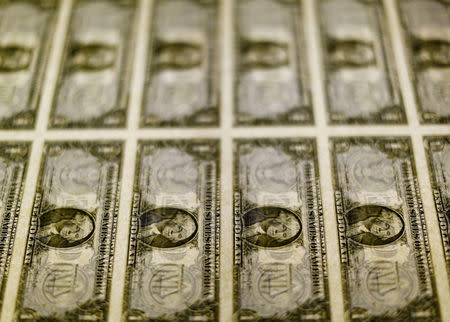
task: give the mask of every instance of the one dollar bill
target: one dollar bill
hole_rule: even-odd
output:
[[[20,209],[22,196],[22,191],[25,179],[25,174],[28,162],[30,146],[29,143],[17,142],[18,143],[8,142],[0,142],[0,234],[1,238],[0,243],[0,308],[3,301],[5,293],[6,280],[8,275],[10,263]]]
[[[450,273],[450,136],[444,137],[429,137],[425,138],[425,147],[428,153],[428,161],[433,192],[438,219],[440,228],[446,263],[448,272]]]
[[[47,64],[52,37],[56,23],[56,8],[59,1],[37,0],[1,0],[0,5],[0,128],[10,129],[19,128],[33,128],[43,85],[44,72]]]
[[[59,77],[56,87],[50,119],[50,127],[66,128],[95,127],[121,127],[125,126],[129,98],[131,69],[134,43],[136,12],[137,5],[135,0],[102,0],[98,1],[76,0],[73,8]]]
[[[360,138],[332,138],[332,153],[335,197],[345,308],[345,318],[356,321],[379,320],[439,320],[439,309],[423,207],[418,186],[412,149],[409,138],[376,138],[372,137]]]
[[[122,144],[118,142],[93,142],[67,142],[49,143],[45,145],[30,223],[28,241],[20,281],[19,293],[16,304],[16,319],[21,321],[38,320],[87,320],[94,321],[106,319],[108,307],[107,299],[110,286],[114,253],[118,206],[119,179],[122,155]]]
[[[236,24],[236,41],[235,102],[235,123],[239,125],[311,124],[314,120],[310,98],[309,82],[306,69],[307,59],[304,41],[304,17],[301,5],[302,1],[268,0],[241,0],[236,2],[235,16]]]
[[[327,267],[322,207],[321,201],[315,141],[311,139],[257,139],[236,141],[234,147],[235,162],[234,185],[234,316],[241,321],[271,321],[328,320],[330,316],[328,300]]]
[[[145,84],[140,124],[144,127],[165,126],[209,126],[218,125],[219,121],[218,79],[217,60],[219,51],[217,36],[218,8],[219,0],[155,0],[153,7],[152,29],[147,67],[147,76]]]
[[[404,110],[398,82],[392,49],[390,43],[388,25],[382,1],[348,0],[322,0],[317,2],[319,11],[325,76],[325,85],[328,113],[328,118],[331,123],[352,124],[373,124],[378,123],[401,124],[407,122]]]
[[[132,207],[128,267],[124,301],[124,318],[130,321],[164,320],[191,321],[210,321],[218,319],[219,235],[219,221],[220,217],[219,202],[219,142],[215,140],[192,140],[188,141],[151,141],[139,143],[133,202]]]
[[[450,3],[445,0],[398,0],[398,7],[404,32],[406,48],[409,55],[410,71],[413,80],[420,120],[425,123],[439,123],[444,124],[450,122],[450,7]]]

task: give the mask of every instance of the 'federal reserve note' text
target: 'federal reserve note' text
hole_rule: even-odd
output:
[[[240,321],[271,321],[330,320],[330,315],[328,300],[327,268],[322,207],[320,190],[315,141],[311,139],[264,139],[246,140],[242,139],[235,142],[234,149],[235,161],[234,190],[234,316]]]

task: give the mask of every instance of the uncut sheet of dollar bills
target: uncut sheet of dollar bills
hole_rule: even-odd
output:
[[[450,321],[450,0],[0,0],[0,321]]]

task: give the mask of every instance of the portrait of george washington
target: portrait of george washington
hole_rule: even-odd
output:
[[[195,237],[198,227],[195,217],[186,211],[175,208],[158,208],[146,212],[140,217],[139,238],[142,242],[150,246],[161,248],[170,248],[180,246],[187,243]]]
[[[275,207],[261,207],[248,211],[243,217],[243,238],[252,244],[262,247],[279,247],[287,245],[297,239],[301,232],[301,223],[298,217],[292,212],[286,209]]]
[[[351,209],[346,215],[347,227],[347,236],[351,239],[359,243],[370,246],[386,245],[400,238],[404,231],[404,222],[398,213],[386,207],[375,205],[366,205]]]
[[[73,247],[81,244],[88,240],[93,234],[95,225],[93,219],[90,214],[82,210],[73,208],[57,208],[43,213],[39,218],[39,223],[36,235],[36,239],[47,246],[61,248]]]

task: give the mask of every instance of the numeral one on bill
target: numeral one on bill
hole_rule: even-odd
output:
[[[0,232],[1,236],[0,249],[0,307],[3,300],[6,283],[15,235],[17,227],[17,222],[20,210],[22,196],[22,192],[29,155],[30,144],[26,143],[18,143],[0,142]]]
[[[292,321],[307,320],[328,320],[330,316],[328,301],[328,291],[323,217],[320,193],[315,141],[311,139],[257,139],[235,141],[234,148],[235,163],[234,186],[234,309],[236,318],[241,321],[278,320]]]
[[[414,85],[419,115],[422,122],[427,123],[450,123],[450,117],[450,3],[445,0],[398,0],[398,8],[403,28],[406,45],[409,54],[410,70]]]
[[[125,125],[130,86],[130,78],[135,30],[136,7],[135,0],[103,0],[99,1],[77,0],[73,7],[65,49],[59,77],[55,92],[50,119],[50,127],[120,127]]]
[[[42,87],[44,72],[47,63],[53,32],[56,22],[56,8],[58,1],[32,0],[15,0],[11,1],[0,1],[0,128],[30,128],[34,126],[35,119]]]
[[[387,20],[385,16],[382,2],[378,1],[352,0],[322,0],[317,2],[320,22],[325,74],[325,88],[330,123],[362,124],[373,123],[387,123],[396,124],[405,123],[406,119],[396,73],[393,54],[391,48]]]
[[[152,141],[139,143],[132,210],[128,264],[124,301],[124,317],[130,321],[164,320],[191,321],[209,321],[218,319],[219,230],[220,211],[219,206],[219,142],[215,140],[192,140],[190,141]]]
[[[114,249],[119,197],[118,197],[122,144],[118,142],[69,142],[49,143],[45,145],[34,205],[31,216],[28,241],[21,277],[15,317],[19,320],[105,320],[108,307],[107,299],[110,286]]]
[[[439,320],[439,311],[425,220],[416,174],[411,144],[409,138],[336,138],[331,140],[335,196],[346,318],[353,320],[375,320],[379,319],[412,320],[420,319],[431,320]]]
[[[304,21],[301,6],[301,1],[293,0],[241,0],[236,2],[235,14],[236,26],[236,36],[235,43],[236,57],[235,80],[235,123],[239,125],[248,124],[252,125],[269,124],[310,124],[314,121],[310,99],[309,81],[306,70],[307,61],[304,40]]]
[[[438,217],[447,268],[447,269],[450,274],[450,189],[450,137],[429,137],[425,138],[425,147],[427,150],[428,161],[432,186],[436,209]]]
[[[217,36],[218,6],[219,0],[155,0],[153,7],[152,29],[150,43],[147,71],[140,124],[145,127],[158,126],[205,126],[218,125],[219,120],[218,79],[217,60],[219,52]]]

